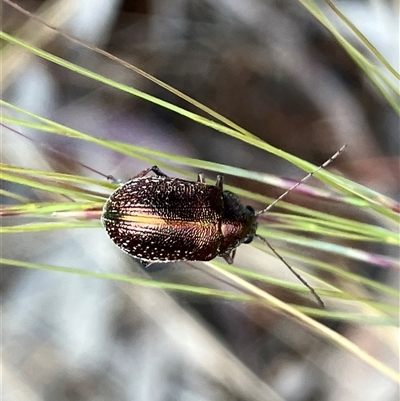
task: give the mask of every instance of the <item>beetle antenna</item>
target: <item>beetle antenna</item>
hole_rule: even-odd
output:
[[[326,161],[316,169],[308,174],[290,188],[287,190],[276,199],[267,207],[256,213],[257,217],[271,209],[275,204],[281,200],[292,191],[312,176],[317,172],[327,166],[341,154],[348,144],[345,144],[332,156]],[[306,280],[301,277],[272,246],[266,239],[259,235],[255,234],[256,237],[266,244],[280,261],[296,276],[298,280],[306,286],[310,291],[321,307],[321,308],[325,308],[324,303],[320,297],[312,287],[308,284]]]
[[[285,260],[274,248],[266,239],[261,236],[257,234],[254,235],[258,238],[268,246],[274,254],[278,257],[281,262],[285,264],[292,273],[296,276],[298,280],[308,288],[322,309],[325,309],[325,305],[321,298],[316,292],[313,287],[309,285],[305,279],[300,276]]]
[[[267,207],[256,213],[257,216],[262,214],[266,212],[271,209],[274,205],[280,201],[287,195],[301,184],[307,180],[316,173],[320,170],[326,167],[334,160],[340,155],[347,146],[347,144],[345,144],[332,156],[330,158],[317,168],[304,177],[290,188],[287,190],[276,199]]]
[[[9,130],[31,142],[35,144],[36,146],[46,150],[59,157],[63,159],[62,160],[74,163],[92,172],[108,179],[112,181],[113,176],[108,176],[93,168],[83,163],[82,163],[71,157],[65,152],[60,151],[46,144],[36,140],[6,125],[0,122],[0,126],[1,126]]]

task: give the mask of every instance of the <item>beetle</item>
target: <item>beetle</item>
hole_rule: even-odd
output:
[[[143,171],[129,180],[114,191],[104,205],[101,220],[110,238],[121,250],[138,259],[145,267],[152,263],[162,263],[182,261],[209,261],[221,255],[229,265],[233,263],[237,247],[243,244],[251,243],[254,237],[261,239],[273,252],[312,293],[323,308],[323,302],[312,287],[280,256],[267,240],[257,234],[257,217],[266,212],[290,192],[311,176],[334,160],[344,149],[346,144],[328,160],[286,191],[266,208],[258,212],[248,205],[243,205],[235,194],[223,189],[223,177],[218,175],[215,185],[205,184],[204,174],[199,173],[196,182],[167,176],[155,165]],[[151,171],[154,175],[148,176]]]
[[[223,177],[218,175],[215,185],[205,184],[204,174],[200,173],[196,182],[170,177],[163,173],[157,166],[153,166],[134,177],[117,189],[105,203],[101,220],[108,234],[117,246],[130,255],[139,259],[144,266],[156,262],[161,263],[181,261],[209,261],[221,255],[229,264],[233,263],[236,249],[241,243],[250,243],[256,234],[257,220],[254,209],[250,206],[244,206],[236,195],[223,189]],[[155,176],[147,176],[152,171]]]

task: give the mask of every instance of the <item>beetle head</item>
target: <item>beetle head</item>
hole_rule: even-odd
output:
[[[244,206],[236,195],[229,191],[224,191],[223,194],[224,207],[223,216],[221,223],[221,227],[222,239],[220,249],[220,253],[225,253],[238,247],[242,243],[250,243],[253,239],[256,233],[257,227],[257,218],[254,209],[250,206]]]
[[[255,237],[258,226],[257,220],[256,213],[252,206],[246,204],[245,208],[247,211],[247,220],[250,224],[250,229],[247,235],[243,241],[242,242],[242,243],[247,244],[251,243]]]

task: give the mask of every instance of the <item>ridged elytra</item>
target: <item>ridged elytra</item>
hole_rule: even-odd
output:
[[[266,212],[289,193],[318,171],[328,165],[346,148],[345,144],[328,160],[287,190],[266,208],[257,212],[250,206],[244,206],[233,192],[223,190],[223,177],[218,175],[215,186],[204,183],[204,174],[199,174],[196,182],[170,177],[165,174],[156,166],[143,171],[114,191],[104,205],[101,221],[109,236],[120,249],[132,256],[139,259],[144,266],[157,262],[161,263],[181,261],[207,261],[219,256],[223,257],[229,264],[233,263],[236,248],[243,243],[249,243],[256,237],[263,241],[272,251],[311,292],[323,309],[324,303],[315,291],[276,251],[267,240],[257,234],[257,217]],[[155,175],[146,177],[151,170]]]
[[[223,190],[223,177],[218,175],[215,185],[205,184],[203,174],[199,174],[196,182],[170,177],[164,174],[157,166],[153,166],[134,177],[113,192],[104,206],[101,221],[110,237],[118,247],[128,254],[139,259],[143,265],[181,261],[209,261],[220,255],[229,263],[233,263],[236,248],[242,243],[251,243],[258,228],[254,209],[250,206],[244,206],[236,195],[229,191]],[[147,176],[152,171],[155,176]]]

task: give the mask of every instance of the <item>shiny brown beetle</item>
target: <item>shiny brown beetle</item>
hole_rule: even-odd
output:
[[[251,206],[244,206],[233,192],[223,190],[223,177],[218,175],[215,186],[204,183],[204,174],[199,174],[197,182],[168,177],[157,166],[153,166],[134,177],[117,189],[110,197],[104,206],[101,220],[110,238],[125,252],[141,261],[144,266],[156,262],[160,263],[180,261],[207,261],[221,255],[229,264],[233,263],[236,248],[242,243],[250,243],[255,235],[257,228],[256,214]],[[146,176],[150,172],[154,172],[155,176]]]
[[[327,166],[331,162],[344,150],[344,146],[317,169],[309,174],[286,191],[266,208],[256,213],[251,206],[244,206],[235,194],[223,189],[223,176],[218,176],[214,186],[205,183],[203,174],[199,174],[196,182],[170,177],[165,174],[156,166],[143,171],[115,190],[104,205],[101,221],[110,237],[118,247],[128,254],[139,259],[144,266],[154,263],[163,263],[181,261],[209,261],[220,255],[229,264],[233,263],[236,249],[242,243],[249,244],[256,236],[268,245],[273,252],[312,293],[323,308],[323,302],[315,291],[275,250],[265,239],[257,234],[257,217],[266,212],[290,192],[320,169]],[[152,171],[155,176],[147,176]]]

